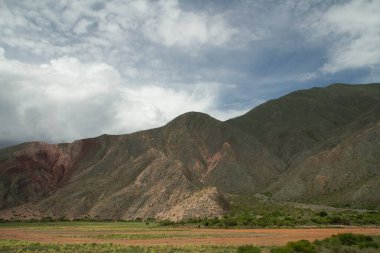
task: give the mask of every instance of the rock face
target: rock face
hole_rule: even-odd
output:
[[[10,208],[16,213],[21,210],[27,210],[31,214],[58,217],[77,218],[86,216],[102,219],[130,219],[145,218],[168,219],[176,221],[183,219],[221,216],[229,210],[223,194],[251,194],[270,191],[276,199],[359,207],[380,208],[380,150],[380,85],[339,85],[294,92],[279,99],[270,101],[237,118],[222,122],[202,113],[187,113],[178,117],[163,127],[127,135],[113,136],[106,135],[65,144],[27,143],[0,150],[0,210],[0,216],[8,217]]]
[[[48,196],[66,183],[80,166],[97,147],[90,141],[77,141],[71,144],[66,144],[54,145],[43,143],[28,143],[2,150],[0,164],[0,208],[2,209],[28,202],[36,202]]]
[[[169,210],[158,214],[156,217],[159,219],[177,221],[185,220],[191,218],[199,218],[216,217],[220,217],[228,208],[228,204],[221,193],[214,187],[208,187],[193,193],[182,201],[177,204]]]

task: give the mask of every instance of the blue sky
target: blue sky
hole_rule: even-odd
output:
[[[241,115],[259,104],[292,91],[317,86],[325,86],[333,82],[350,83],[380,82],[380,1],[361,0],[333,1],[306,0],[188,1],[18,1],[0,0],[0,83],[2,90],[0,94],[0,146],[27,141],[66,142],[102,134],[122,134],[164,125],[173,118],[187,111],[201,111],[221,120]]]

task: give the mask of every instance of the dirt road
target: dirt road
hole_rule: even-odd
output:
[[[343,233],[358,233],[370,235],[380,235],[380,228],[317,228],[295,229],[197,229],[187,228],[156,231],[137,231],[133,232],[127,231],[98,230],[94,229],[88,230],[83,230],[71,227],[57,229],[45,230],[29,228],[0,228],[0,239],[8,239],[55,243],[110,243],[126,245],[186,245],[190,244],[195,245],[238,245],[251,244],[263,246],[274,245],[283,245],[290,241],[295,241],[303,239],[312,241],[316,239],[321,239],[329,237],[334,234]],[[133,235],[139,235],[133,240]]]

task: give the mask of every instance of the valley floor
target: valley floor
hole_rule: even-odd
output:
[[[331,228],[305,228],[283,229],[267,228],[269,229],[208,229],[189,227],[163,227],[153,223],[149,224],[141,222],[39,222],[37,223],[6,223],[0,224],[0,240],[16,240],[45,243],[63,243],[67,244],[88,243],[109,243],[123,245],[155,246],[160,245],[182,246],[189,245],[217,245],[221,246],[234,245],[234,246],[251,244],[260,246],[285,245],[288,241],[307,240],[312,241],[318,239],[323,239],[329,237],[334,234],[349,233],[372,235],[380,235],[380,227],[353,227]]]

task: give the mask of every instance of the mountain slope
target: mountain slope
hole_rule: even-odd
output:
[[[202,113],[191,112],[183,114],[162,127],[126,135],[112,136],[106,135],[65,144],[28,143],[0,150],[0,209],[8,210],[28,203],[42,215],[75,218],[87,216],[100,219],[126,219],[149,218],[179,220],[188,218],[221,216],[229,211],[224,194],[252,194],[271,191],[275,199],[344,206],[380,208],[380,193],[378,187],[380,180],[380,84],[352,85],[335,84],[327,87],[298,91],[260,105],[241,117],[222,122]]]
[[[343,206],[380,208],[380,191],[378,190],[380,170],[379,136],[380,108],[380,84],[360,85],[351,85],[335,84],[324,88],[316,88],[295,92],[276,100],[270,101],[256,108],[242,116],[228,121],[232,125],[256,137],[271,151],[284,161],[287,165],[279,180],[275,181],[266,191],[272,192],[276,199],[318,203]]]
[[[0,209],[6,208],[19,205],[23,203],[39,201],[66,184],[72,175],[80,168],[85,167],[95,159],[97,155],[98,146],[92,139],[77,141],[71,144],[66,144],[52,145],[44,143],[27,143],[1,150],[0,155]]]
[[[267,151],[255,138],[201,113],[188,113],[178,117],[164,127],[122,136],[104,136],[82,141],[86,143],[91,142],[94,150],[91,162],[79,164],[64,185],[52,191],[48,191],[45,195],[52,194],[38,203],[40,209],[52,216],[80,217],[87,215],[95,218],[110,219],[131,219],[152,217],[171,220],[202,216],[218,216],[224,213],[228,207],[220,191],[227,193],[257,192],[267,187],[270,179],[278,175],[281,163]],[[34,161],[37,167],[45,164],[36,154],[47,152],[52,146],[40,144],[39,149],[35,148],[29,159]],[[54,146],[62,153],[64,148],[70,148],[74,143],[63,146]],[[19,160],[18,151],[11,153],[12,160]],[[19,148],[23,150],[36,145],[32,143]],[[18,195],[17,191],[12,193],[15,199]],[[37,203],[42,198],[32,199]],[[11,207],[13,203],[8,203],[7,207]]]
[[[379,208],[380,204],[380,120],[375,125],[357,132],[329,150],[322,151],[314,155],[310,156],[294,169],[290,171],[277,182],[270,187],[270,191],[274,192],[274,197],[278,199],[287,200],[295,200],[301,202],[308,202],[321,203],[339,206],[348,206],[358,208]]]
[[[278,99],[269,101],[255,108],[244,115],[227,121],[228,123],[254,136],[258,139],[270,150],[289,164],[303,153],[324,142],[328,139],[340,135],[344,132],[343,128],[353,122],[362,115],[371,111],[380,104],[380,84],[358,85],[333,84],[325,88],[314,88],[307,90],[302,90],[291,93]]]

